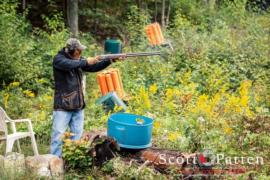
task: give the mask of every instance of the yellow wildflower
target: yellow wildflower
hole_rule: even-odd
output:
[[[166,100],[169,101],[173,99],[174,93],[173,89],[170,88],[166,90]]]
[[[45,95],[44,98],[48,101],[52,100],[52,96],[48,95]]]
[[[220,93],[216,93],[211,99],[209,103],[209,110],[210,110],[212,115],[217,115],[216,111],[215,111],[219,104],[221,99],[221,94]]]
[[[249,117],[250,118],[254,117],[254,113],[251,111],[249,107],[248,107],[246,108],[245,109],[245,115]]]
[[[74,144],[77,146],[81,145],[82,144],[81,140],[74,140]]]
[[[197,110],[200,111],[205,112],[207,114],[211,114],[211,110],[209,105],[208,104],[208,96],[204,94],[203,94],[199,96],[197,102]]]
[[[214,106],[212,107],[217,106],[221,99],[221,94],[217,93],[218,94],[215,94],[213,98],[211,100],[211,105]]]
[[[201,94],[203,95],[200,95],[197,102],[199,103],[197,104],[205,104],[208,100],[208,96],[205,94]]]
[[[43,78],[39,79],[36,81],[41,84],[45,83],[47,81]]]
[[[183,74],[183,79],[182,77],[181,83],[184,85],[188,85],[190,81],[192,73],[190,70],[188,71]]]
[[[151,108],[151,104],[149,96],[147,92],[146,92],[144,87],[141,87],[140,90],[140,97],[143,102],[144,108],[149,109]]]
[[[20,84],[20,82],[13,82],[9,84],[9,87],[12,88],[18,87]]]
[[[255,94],[255,99],[258,103],[259,102],[261,101],[261,97],[257,94]]]
[[[71,142],[71,139],[65,139],[63,140],[66,144],[67,143]]]
[[[156,121],[154,121],[153,126],[153,133],[155,136],[158,132],[160,128],[160,122]]]
[[[240,98],[232,95],[233,96],[228,96],[228,99],[226,104],[225,105],[224,111],[227,112],[237,112],[237,113],[241,112],[241,109],[239,105],[240,103]]]
[[[240,103],[240,105],[244,107],[248,106],[249,97],[245,95],[243,96],[241,96]]]
[[[223,94],[228,90],[229,85],[230,84],[226,83],[225,84],[224,83],[220,89],[220,93]]]
[[[171,102],[167,102],[166,105],[166,106],[169,110],[174,111],[175,109],[175,105],[173,101],[169,101]]]
[[[155,94],[156,93],[158,89],[156,84],[154,84],[149,87],[149,91],[151,94]]]
[[[175,141],[180,137],[180,133],[176,132],[170,132],[168,135],[168,140],[171,141]]]
[[[118,112],[123,110],[123,107],[121,106],[116,105],[114,108],[114,112]]]
[[[251,81],[247,80],[242,82],[241,83],[239,89],[240,95],[243,96],[247,96],[249,92],[249,90],[252,84]]]
[[[70,138],[70,137],[75,135],[75,134],[70,132],[66,132],[63,134],[63,138]]]
[[[23,91],[23,93],[28,97],[35,97],[35,95],[32,91],[28,90]]]
[[[153,125],[154,129],[159,129],[160,127],[160,122],[156,121],[154,121]]]
[[[224,133],[228,135],[232,134],[232,130],[233,131],[231,127],[229,126],[227,122],[224,123],[224,128],[223,129]]]
[[[241,98],[240,101],[240,105],[244,107],[247,107],[248,106],[249,98],[249,90],[251,86],[251,81],[247,81],[249,80],[241,82],[239,89],[240,97]]]
[[[4,107],[7,107],[8,105],[8,101],[10,94],[8,93],[4,93]]]
[[[42,111],[40,112],[38,118],[39,116],[39,120],[42,120],[40,121],[46,120],[46,112],[44,111]]]

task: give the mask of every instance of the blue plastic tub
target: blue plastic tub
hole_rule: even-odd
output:
[[[120,147],[130,149],[142,149],[147,148],[151,146],[152,131],[153,123],[153,119],[143,116],[139,116],[134,114],[122,113],[115,113],[110,116],[108,120],[107,135],[115,139]]]

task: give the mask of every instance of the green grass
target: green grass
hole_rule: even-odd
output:
[[[30,138],[28,138],[24,140],[20,140],[21,153],[25,155],[25,157],[30,156],[34,156],[31,144],[31,142]],[[50,148],[49,144],[46,144],[37,142],[37,143],[39,154],[49,154],[50,152]],[[5,141],[1,141],[0,144],[0,153],[1,155],[5,155]],[[18,152],[17,145],[15,141],[13,148],[13,152]]]

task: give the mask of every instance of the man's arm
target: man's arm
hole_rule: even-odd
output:
[[[54,58],[53,62],[53,66],[58,69],[66,71],[68,71],[72,69],[79,68],[83,68],[87,66],[88,64],[87,65],[87,60],[84,59],[80,60],[74,60],[67,58],[63,55],[58,55]]]
[[[96,72],[104,69],[110,65],[111,64],[111,60],[109,59],[105,59],[107,60],[100,61],[93,64],[87,64],[86,66],[82,67],[82,70],[88,72]]]

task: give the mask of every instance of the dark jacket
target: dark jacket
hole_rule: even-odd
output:
[[[83,109],[85,106],[83,91],[82,86],[82,75],[83,71],[88,72],[96,72],[104,69],[111,64],[110,60],[105,60],[97,63],[93,65],[88,65],[86,59],[82,58],[79,60],[73,60],[63,49],[53,58],[53,71],[55,83],[54,106],[54,110],[61,110],[66,111]]]

